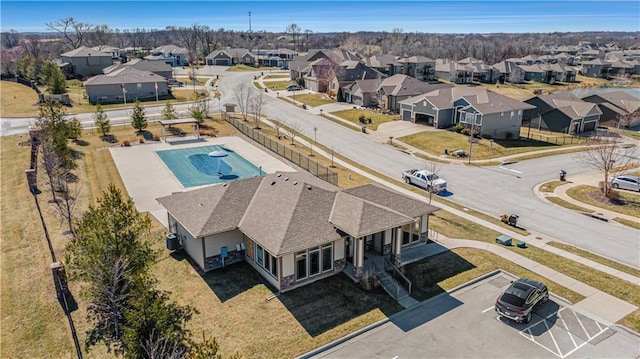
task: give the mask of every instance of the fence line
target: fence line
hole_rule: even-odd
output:
[[[307,156],[286,146],[270,138],[242,121],[238,120],[227,115],[224,119],[245,135],[267,148],[278,155],[286,159],[309,172],[319,178],[337,186],[338,184],[338,173],[323,165],[311,159]]]

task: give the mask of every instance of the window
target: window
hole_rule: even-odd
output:
[[[332,254],[333,244],[329,244],[322,247],[322,271],[324,272],[332,270],[333,266],[333,258]]]
[[[319,247],[315,249],[311,250],[309,254],[310,260],[310,266],[309,275],[311,276],[316,275],[320,273],[320,254]]]
[[[139,83],[137,85],[137,90],[142,90],[142,85],[143,84]]]
[[[271,256],[271,274],[276,277],[278,276],[278,272],[277,267],[278,269],[277,262],[277,258],[273,256]]]
[[[265,251],[264,254],[264,268],[269,272],[270,272],[271,256],[268,252]]]
[[[258,264],[262,266],[263,264],[263,248],[259,245],[256,244],[257,249],[256,252],[257,253],[256,260]]]
[[[303,279],[307,277],[307,254],[305,250],[304,252],[300,252],[296,253],[296,279],[301,280],[299,279]]]

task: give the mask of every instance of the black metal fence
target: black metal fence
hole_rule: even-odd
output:
[[[526,138],[532,140],[554,144],[558,145],[573,144],[580,144],[585,142],[585,138],[576,136],[547,136],[535,133],[537,134],[529,134]]]
[[[338,186],[338,173],[323,165],[296,151],[285,145],[273,140],[259,131],[253,128],[248,124],[242,121],[227,115],[225,118],[227,121],[241,132],[275,153],[288,160],[319,178],[324,180],[334,185]]]

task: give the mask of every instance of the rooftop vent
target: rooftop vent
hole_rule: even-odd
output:
[[[298,183],[299,182],[295,181],[294,180],[293,185],[297,185]]]
[[[272,181],[270,184],[271,186],[272,184],[272,186],[276,184],[276,181]]]
[[[284,181],[288,181],[289,179],[290,178],[286,177],[285,176]]]
[[[199,206],[203,206],[203,204],[201,203],[199,203]]]
[[[280,177],[281,177],[281,174],[279,173],[275,176]]]
[[[312,188],[312,186],[311,185],[307,185],[306,189],[307,187],[307,190],[311,190]]]

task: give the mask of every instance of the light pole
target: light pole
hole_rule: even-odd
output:
[[[311,145],[311,156],[313,156],[313,146],[317,141],[316,142],[317,136],[317,127],[314,126],[313,130],[314,132],[314,140],[313,144],[312,144]]]
[[[323,113],[323,109],[320,109],[320,114],[322,117]]]
[[[468,162],[470,165],[471,161],[472,149],[474,130],[475,130],[475,125],[476,119],[479,114],[480,113],[475,113],[472,119],[472,123],[469,141],[470,142],[469,153],[469,157]],[[466,112],[465,115],[466,117]]]

